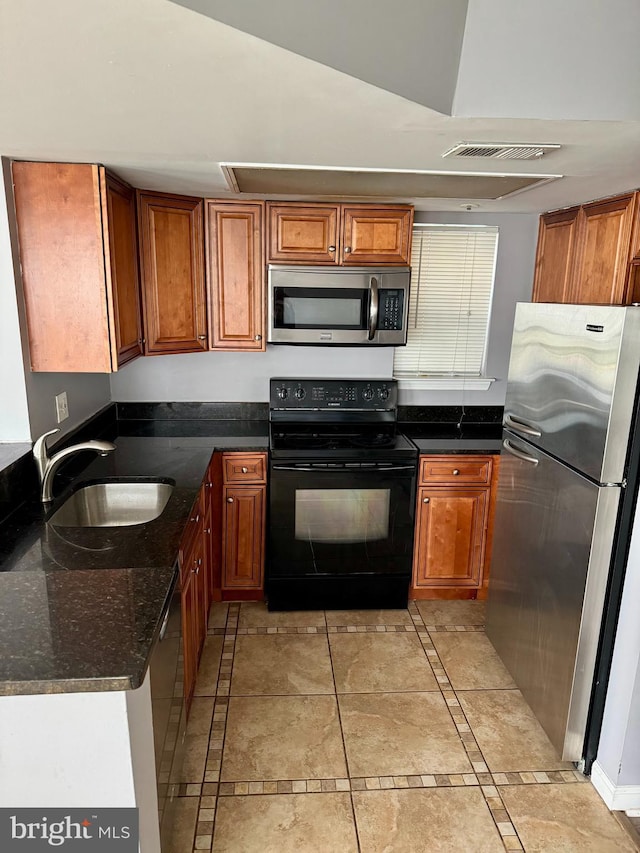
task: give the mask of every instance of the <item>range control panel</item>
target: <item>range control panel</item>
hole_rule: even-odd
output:
[[[270,409],[345,410],[351,409],[380,410],[393,410],[397,408],[397,381],[392,379],[382,380],[339,380],[272,378],[270,382]]]

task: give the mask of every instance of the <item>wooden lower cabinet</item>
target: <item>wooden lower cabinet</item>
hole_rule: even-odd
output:
[[[204,585],[205,574],[203,570],[204,559],[202,530],[180,551],[180,574],[182,609],[183,652],[184,662],[184,691],[187,713],[193,696],[200,656],[206,634],[207,619],[205,609],[206,593]]]
[[[264,596],[264,571],[266,504],[266,453],[224,453],[222,461],[223,478],[221,591],[223,600],[261,600]]]
[[[420,599],[459,598],[486,598],[488,578],[488,561],[495,496],[495,482],[498,465],[498,457],[476,455],[441,457],[426,455],[420,459],[420,476],[417,498],[413,577],[410,597]]]

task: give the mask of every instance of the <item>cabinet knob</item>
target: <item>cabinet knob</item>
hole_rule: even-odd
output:
[[[336,250],[336,246],[332,245],[331,244],[328,248],[328,251],[331,252],[335,252]]]
[[[261,341],[262,339],[262,335],[258,334],[254,337],[255,342],[256,341]]]
[[[233,503],[234,501],[235,500],[231,497],[228,497],[227,500],[228,503]]]
[[[459,469],[453,469],[452,473],[454,476],[458,476],[460,473]]]
[[[204,340],[206,339],[206,335],[202,334],[203,335],[198,335],[198,340]]]
[[[425,497],[423,500],[423,503],[428,504],[430,502],[430,498],[429,497]]]
[[[198,523],[200,519],[199,513],[194,516],[193,517],[192,516],[190,520],[195,523]]]
[[[350,246],[349,248],[348,246],[344,248],[344,253],[346,254],[351,253],[352,250]]]
[[[208,536],[211,532],[211,528],[206,528],[205,531],[205,532]]]
[[[248,467],[244,466],[241,469],[242,473],[244,474],[248,473]]]

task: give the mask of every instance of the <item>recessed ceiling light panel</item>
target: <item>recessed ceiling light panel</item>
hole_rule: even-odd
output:
[[[561,175],[447,171],[425,171],[360,169],[345,167],[334,168],[275,164],[223,163],[221,167],[232,192],[278,198],[285,196],[306,196],[312,198],[357,199],[361,198],[398,199],[427,198],[450,199],[499,199],[562,177]]]

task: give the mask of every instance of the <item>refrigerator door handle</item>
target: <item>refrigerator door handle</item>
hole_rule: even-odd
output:
[[[539,464],[539,460],[535,457],[525,453],[517,448],[506,438],[503,442],[503,447],[510,453],[517,458],[536,466]]]
[[[507,413],[504,419],[505,425],[522,434],[535,437],[541,437],[541,431],[534,427],[534,426],[515,418],[509,413]]]

